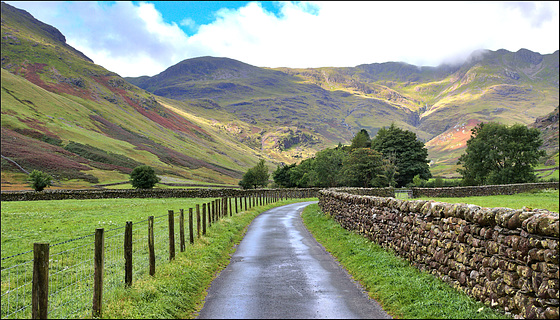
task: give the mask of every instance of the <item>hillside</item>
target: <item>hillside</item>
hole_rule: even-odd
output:
[[[150,93],[126,82],[118,75],[92,63],[90,59],[66,44],[64,36],[54,28],[39,22],[26,12],[2,3],[2,190],[16,189],[24,186],[25,175],[21,168],[29,172],[35,169],[44,170],[54,175],[60,187],[88,187],[94,184],[110,183],[128,180],[128,175],[137,164],[152,165],[165,181],[235,185],[247,167],[255,165],[260,155],[242,143],[228,137],[210,120],[196,116],[197,112],[205,114],[204,105],[187,105],[173,100],[157,98]],[[252,127],[240,125],[247,132]]]
[[[523,49],[513,53],[505,50],[476,52],[462,65],[431,67],[418,67],[398,62],[378,63],[345,68],[315,68],[311,69],[261,68],[228,58],[202,57],[185,60],[152,77],[124,78],[96,64],[83,54],[67,44],[64,36],[58,30],[35,19],[28,13],[2,2],[2,107],[2,190],[27,188],[24,171],[41,170],[54,174],[59,188],[80,188],[125,181],[133,168],[140,164],[152,165],[165,182],[236,185],[244,172],[264,157],[271,172],[278,164],[298,162],[313,155],[316,151],[342,143],[348,144],[356,132],[363,128],[373,137],[379,129],[393,123],[402,128],[413,131],[426,143],[434,175],[456,176],[455,161],[464,150],[471,128],[481,121],[529,124],[557,109],[559,80],[558,52],[544,55]],[[557,125],[550,130],[558,135]]]
[[[535,128],[539,129],[542,133],[543,143],[542,149],[546,151],[548,155],[558,155],[559,149],[559,107],[557,106],[554,111],[547,115],[542,117],[538,117],[533,124],[530,124],[529,127]]]
[[[456,160],[463,151],[470,136],[470,129],[480,122],[495,121],[508,124],[517,123],[529,124],[552,111],[558,104],[558,90],[559,78],[558,51],[545,56],[522,48],[517,52],[484,50],[473,53],[467,61],[459,65],[444,65],[437,67],[420,67],[398,62],[378,63],[345,68],[277,69],[258,68],[227,58],[204,57],[185,60],[152,77],[130,78],[125,79],[157,95],[188,102],[203,101],[211,103],[213,108],[235,114],[242,120],[264,129],[266,137],[274,137],[277,126],[291,127],[311,137],[305,140],[310,148],[332,146],[339,142],[348,143],[354,134],[364,127],[373,137],[379,129],[393,122],[400,127],[415,132],[419,138],[425,141],[428,148],[434,174],[456,176]],[[309,146],[310,141],[317,142]],[[278,155],[268,152],[273,157]]]

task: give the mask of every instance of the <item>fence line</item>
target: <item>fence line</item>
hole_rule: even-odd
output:
[[[97,228],[94,233],[47,246],[46,259],[36,257],[37,249],[31,250],[2,258],[1,281],[1,318],[67,318],[98,317],[102,316],[102,306],[108,302],[105,293],[126,284],[131,284],[147,273],[154,275],[157,271],[157,265],[173,259],[172,254],[177,243],[172,244],[171,239],[179,239],[179,247],[184,248],[185,236],[181,230],[185,230],[184,225],[183,208],[178,215],[171,208],[166,215],[162,215],[137,222],[129,222],[124,226],[106,230]],[[222,218],[234,215],[232,199],[228,197],[212,201],[188,210],[188,234],[190,245],[202,235],[206,235],[208,228]],[[263,192],[262,194],[239,198],[242,210],[246,211],[252,207],[283,199],[271,192]],[[34,288],[33,276],[37,276],[37,264],[46,267],[47,286]],[[47,306],[34,302],[33,295],[37,292],[44,292]],[[307,198],[313,194],[301,192],[295,193],[285,193],[285,198]],[[237,208],[237,197],[235,197],[235,213],[239,212]],[[124,238],[128,238],[126,245],[129,249],[125,248]],[[126,272],[127,266],[131,271],[130,275]],[[96,271],[96,263],[101,269]],[[125,260],[125,251],[128,256]]]

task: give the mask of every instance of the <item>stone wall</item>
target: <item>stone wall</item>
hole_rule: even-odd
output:
[[[422,200],[402,200],[388,197],[360,196],[333,190],[320,190],[319,195],[319,204],[323,212],[331,214],[345,229],[356,231],[386,248],[392,250],[418,268],[432,274],[489,306],[497,307],[518,316],[528,318],[559,319],[559,266],[558,257],[559,217],[557,213],[537,209],[528,211],[505,208],[487,208],[466,204],[453,204]]]
[[[197,188],[195,189],[147,189],[143,190],[137,189],[117,189],[101,190],[97,189],[87,190],[45,190],[40,192],[30,191],[6,191],[1,193],[1,201],[24,201],[47,200],[82,199],[130,198],[207,198],[230,197],[241,197],[266,194],[271,196],[274,195],[280,198],[300,198],[317,197],[318,188],[296,189],[258,189],[246,190],[226,188],[220,189]]]
[[[532,191],[534,190],[551,189],[559,189],[559,182],[546,182],[544,183],[529,183],[519,184],[497,185],[474,186],[468,187],[453,187],[431,188],[420,188],[412,187],[414,198],[423,196],[430,197],[462,197],[477,196],[500,195],[508,195]]]

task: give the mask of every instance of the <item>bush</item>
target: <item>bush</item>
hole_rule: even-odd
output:
[[[143,165],[137,167],[133,169],[132,173],[130,174],[131,180],[130,180],[133,187],[137,189],[150,189],[154,187],[161,179],[157,176],[153,168],[147,165]]]
[[[33,170],[29,177],[30,182],[31,186],[34,190],[38,192],[44,190],[44,188],[48,187],[52,185],[52,177],[48,174],[38,170]]]

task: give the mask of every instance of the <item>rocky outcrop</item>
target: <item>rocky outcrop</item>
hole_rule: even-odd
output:
[[[558,105],[555,110],[549,114],[545,116],[537,118],[533,124],[528,126],[532,128],[537,128],[542,134],[543,142],[542,149],[547,151],[548,154],[553,154],[558,152],[559,144],[559,110]]]

